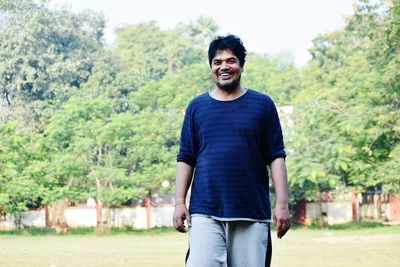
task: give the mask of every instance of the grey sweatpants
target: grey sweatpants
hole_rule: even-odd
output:
[[[207,217],[197,216],[192,218],[192,225],[189,230],[189,248],[186,260],[186,267],[257,267],[270,266],[271,256],[271,247],[269,223],[265,223],[246,221],[220,221]]]

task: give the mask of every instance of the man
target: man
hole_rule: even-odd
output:
[[[176,189],[176,201],[173,219],[174,227],[181,232],[185,232],[184,219],[189,225],[189,249],[186,260],[187,267],[208,267],[219,266],[240,267],[252,267],[269,266],[271,258],[270,224],[271,218],[267,165],[270,165],[276,196],[276,202],[273,218],[276,224],[278,238],[283,237],[290,227],[288,204],[287,179],[284,147],[281,128],[275,105],[268,96],[242,86],[240,81],[245,61],[246,51],[240,39],[235,35],[219,36],[210,43],[208,54],[212,77],[216,85],[214,89],[193,99],[187,107],[181,133],[180,148],[177,158]],[[192,183],[189,212],[186,205],[187,190]]]

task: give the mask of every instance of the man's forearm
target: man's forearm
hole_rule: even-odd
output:
[[[273,179],[276,197],[276,201],[275,206],[273,218],[276,226],[277,232],[277,237],[282,238],[290,228],[290,218],[288,206],[288,197],[287,174],[285,162],[283,158],[276,158],[271,164],[272,179]]]
[[[274,184],[276,199],[276,205],[288,205],[288,193],[287,176],[287,172],[285,162],[286,161],[282,158],[277,158],[271,163],[271,167],[272,179]]]
[[[186,206],[186,196],[192,179],[193,171],[193,167],[184,162],[178,162],[177,166],[176,177],[176,183],[175,204],[175,208],[173,216],[173,224],[175,228],[180,232],[185,232],[187,231],[184,224],[185,219],[187,222],[188,226],[191,226],[191,220],[189,212]]]
[[[193,167],[184,162],[178,162],[177,164],[176,179],[176,184],[175,201],[175,205],[184,204],[185,204],[186,198],[187,193],[192,179],[193,171]]]

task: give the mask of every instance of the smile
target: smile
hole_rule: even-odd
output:
[[[221,73],[220,72],[219,77],[223,79],[228,79],[232,77],[233,76],[232,73],[228,72],[223,72],[225,73]]]

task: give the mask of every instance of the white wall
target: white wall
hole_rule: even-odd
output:
[[[15,225],[14,218],[8,214],[7,213],[3,221],[0,221],[0,230],[5,229],[10,229],[15,228]]]
[[[320,217],[322,211],[321,210],[322,206],[320,203],[310,202],[311,203],[306,203],[306,223],[310,225],[311,221]]]
[[[317,203],[311,202],[313,203],[306,203],[306,224],[310,224],[313,219],[320,218],[322,211],[327,215],[326,219],[328,224],[333,224],[346,223],[352,221],[352,208],[351,203],[341,203],[329,202]]]
[[[151,227],[159,226],[172,227],[173,225],[172,218],[174,210],[174,206],[165,206],[161,207],[152,207],[151,210]]]
[[[97,222],[96,215],[96,209],[94,208],[67,208],[64,212],[65,218],[66,216],[67,223],[69,227],[91,227],[96,226]]]
[[[115,227],[130,226],[136,229],[142,229],[147,227],[146,208],[142,207],[134,207],[130,208],[117,208],[109,210],[110,218],[111,225]],[[106,222],[108,218],[108,210],[103,208],[103,218]]]
[[[39,210],[35,210],[24,212],[21,215],[21,225],[29,227],[45,227],[45,210],[43,209]]]
[[[21,226],[24,227],[45,227],[45,213],[44,209],[40,209],[42,210],[34,210],[23,212],[21,214]],[[5,219],[4,221],[0,221],[0,229],[11,229],[16,228],[16,223],[15,219],[11,216],[7,214]]]
[[[351,222],[352,220],[352,207],[351,203],[328,203],[327,207],[328,209],[327,214],[328,224],[337,224]]]
[[[112,226],[117,227],[130,226],[136,229],[143,229],[147,228],[147,215],[145,207],[128,207],[126,208],[102,209],[103,222],[109,221]],[[68,226],[71,227],[95,227],[97,223],[96,212],[96,207],[69,207],[64,212]],[[169,206],[154,207],[150,207],[150,223],[151,227],[160,227],[164,226],[168,227],[172,227],[172,215],[174,210],[174,206]],[[21,213],[21,225],[28,227],[45,227],[45,212],[43,208],[42,210],[34,210]],[[11,216],[7,216],[5,221],[0,222],[0,229],[10,229],[15,228],[14,220]]]
[[[326,220],[328,224],[333,224],[344,223],[352,221],[352,207],[350,202],[325,202],[321,203],[306,203],[306,223],[309,224],[313,219],[317,219],[321,215],[321,211],[327,214]],[[131,226],[136,229],[143,229],[147,228],[147,215],[145,207],[138,206],[138,207],[117,208],[113,209],[103,209],[103,218],[104,222],[110,221],[111,225],[116,227]],[[96,211],[95,207],[70,207],[65,210],[65,214],[69,227],[92,227],[96,226]],[[150,223],[151,227],[172,227],[172,215],[174,210],[174,206],[168,205],[156,207],[150,207]],[[33,227],[45,227],[45,211],[43,209],[24,212],[21,215],[21,222],[22,226]],[[379,218],[377,208],[372,205],[363,204],[360,208],[363,217]],[[0,229],[9,229],[15,228],[14,219],[10,216],[6,216],[5,221],[0,222]],[[390,219],[390,203],[383,203],[381,208],[386,216]]]

